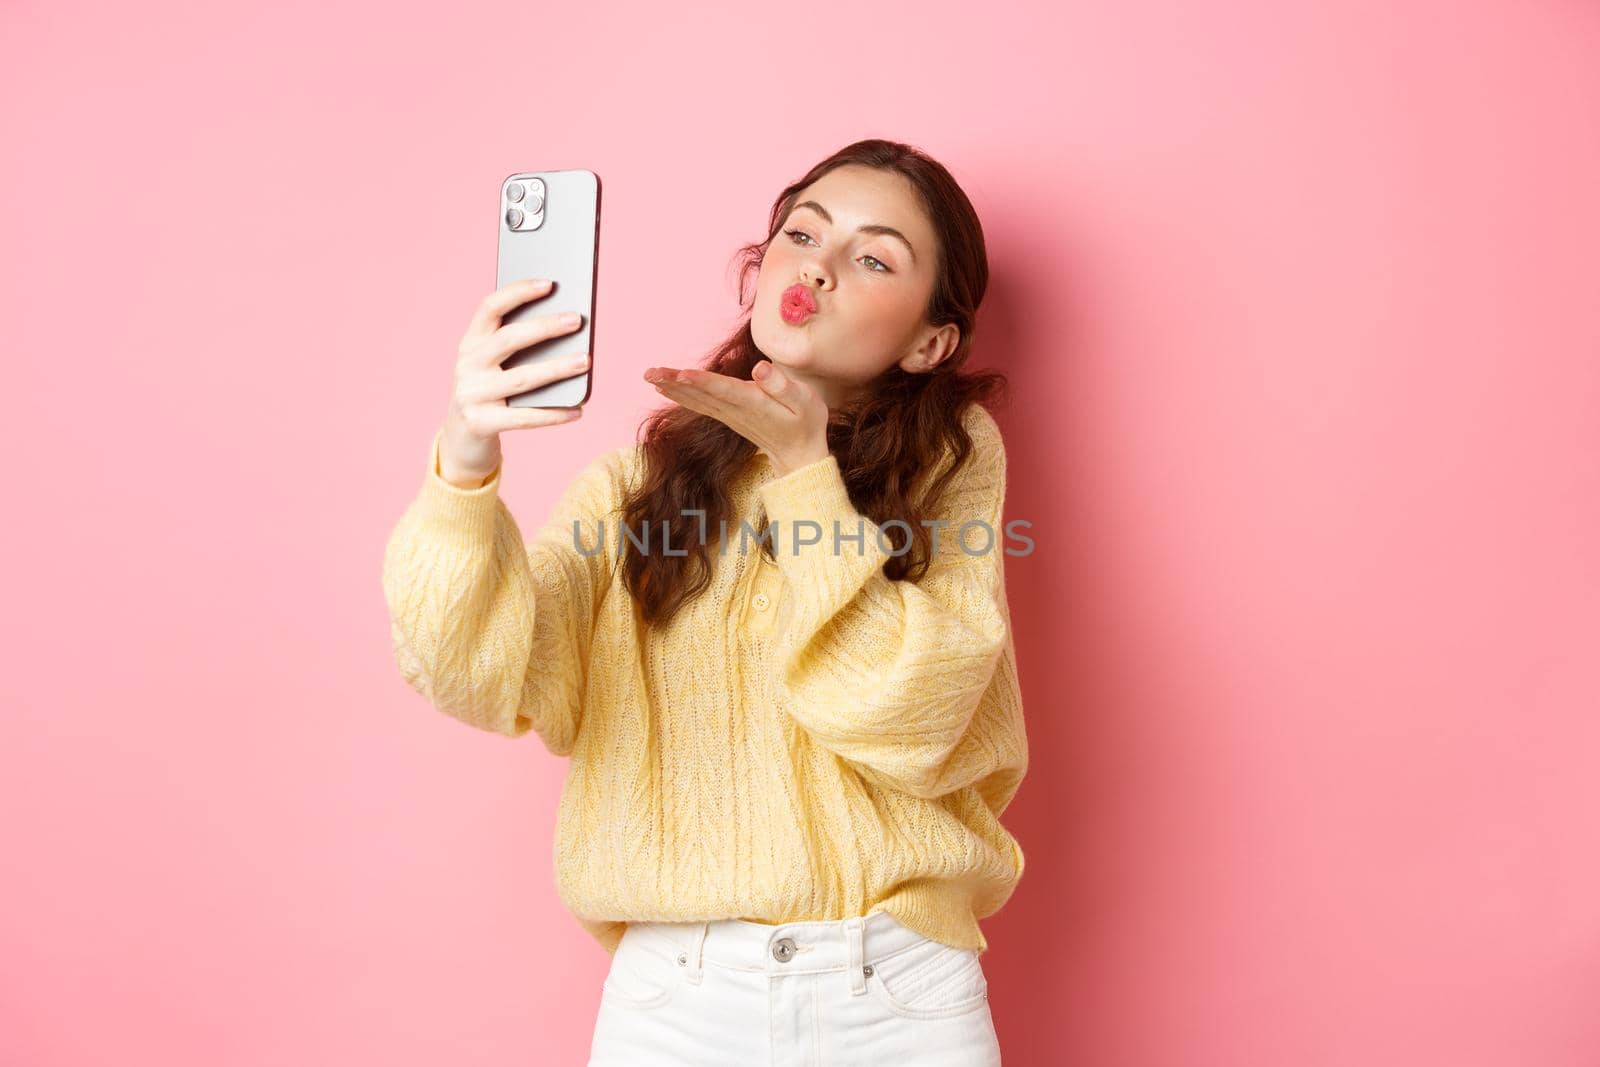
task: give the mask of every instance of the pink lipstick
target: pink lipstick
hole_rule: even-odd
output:
[[[815,298],[808,287],[798,283],[783,291],[780,302],[780,313],[786,322],[793,324],[799,324],[818,310]]]

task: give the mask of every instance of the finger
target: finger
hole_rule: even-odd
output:
[[[729,409],[724,406],[697,400],[679,401],[682,406],[720,422],[747,440],[753,440],[749,422],[738,411]]]
[[[515,368],[492,371],[487,375],[488,389],[482,400],[494,401],[570,378],[583,372],[589,365],[589,353],[580,353],[573,356],[535,361]]]
[[[510,283],[496,290],[483,299],[473,315],[462,341],[463,346],[471,344],[490,334],[499,326],[502,315],[536,297],[548,295],[553,283],[547,279],[525,279]]]
[[[657,390],[687,408],[713,417],[738,429],[737,423],[749,421],[750,415],[748,410],[719,402],[706,391],[681,382],[669,380],[656,385]]]
[[[763,377],[753,379],[760,389],[777,403],[794,414],[799,414],[803,409],[804,396],[799,381],[790,377],[774,364],[769,361],[764,361],[754,368],[767,367]]]
[[[472,366],[497,367],[512,354],[547,340],[581,329],[581,318],[574,320],[567,317],[571,313],[538,315],[515,323],[502,325],[464,356]]]
[[[729,421],[704,394],[698,394],[678,383],[666,382],[655,385],[658,393],[686,408],[715,418],[726,423]]]
[[[788,408],[767,394],[760,384],[711,372],[692,370],[680,372],[682,386],[699,392],[713,401],[760,415],[778,416],[792,414]]]
[[[681,371],[686,382],[670,379],[657,387],[685,406],[718,419],[748,439],[751,429],[771,417],[788,418],[787,412],[768,398],[761,396],[750,382],[704,371]]]
[[[507,406],[499,408],[487,407],[478,417],[495,432],[550,426],[576,421],[583,415],[582,407],[563,408],[512,407]]]

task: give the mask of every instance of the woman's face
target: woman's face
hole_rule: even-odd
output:
[[[922,319],[934,287],[937,254],[936,239],[910,183],[899,174],[850,164],[832,170],[797,194],[794,207],[769,245],[760,266],[751,325],[755,346],[772,362],[816,389],[832,409],[896,364],[910,372],[926,371],[954,351],[960,335],[954,323],[932,328]],[[797,284],[809,290],[817,311],[796,321],[784,317],[785,292]]]

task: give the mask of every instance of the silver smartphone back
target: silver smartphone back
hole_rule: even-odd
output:
[[[590,395],[594,364],[594,319],[600,215],[600,179],[587,169],[517,172],[503,180],[500,191],[497,289],[521,279],[543,278],[555,281],[550,292],[503,315],[502,323],[516,322],[525,317],[576,311],[584,317],[582,327],[512,353],[500,365],[507,370],[532,362],[563,361],[567,356],[590,352],[590,362],[586,371],[507,398],[508,407],[571,407],[584,405]]]

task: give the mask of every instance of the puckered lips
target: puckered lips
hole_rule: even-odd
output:
[[[785,321],[792,324],[797,324],[819,311],[814,297],[809,287],[796,283],[783,292],[780,303],[780,312]]]

